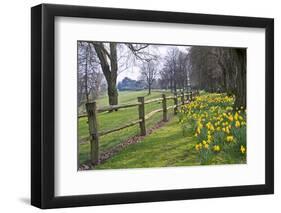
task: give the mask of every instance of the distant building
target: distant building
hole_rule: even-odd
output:
[[[118,83],[117,87],[119,91],[126,91],[130,90],[134,91],[137,90],[141,90],[145,89],[145,82],[141,80],[134,80],[127,77],[125,77],[122,81]]]

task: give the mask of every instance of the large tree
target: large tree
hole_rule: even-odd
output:
[[[237,74],[236,79],[237,83],[236,87],[234,91],[235,97],[235,106],[238,107],[246,107],[246,49],[235,49],[235,52],[232,54],[235,54],[236,59],[237,63],[236,67],[237,71]]]
[[[96,52],[99,59],[101,68],[107,82],[107,91],[108,95],[109,105],[118,105],[118,100],[117,81],[117,76],[120,71],[119,66],[123,59],[123,63],[128,63],[129,59],[132,58],[143,61],[148,61],[152,60],[155,56],[147,51],[146,50],[149,45],[145,44],[121,44],[110,42],[111,43],[97,42],[91,42],[94,46]],[[120,47],[127,48],[127,53],[118,55],[118,48]],[[124,58],[125,55],[125,60]]]
[[[88,102],[92,100],[97,98],[101,91],[103,86],[104,80],[104,78],[100,68],[99,67],[99,62],[93,46],[91,43],[82,41],[78,41],[78,64],[77,62],[78,68],[78,105],[82,104],[80,103]]]
[[[189,65],[191,72],[191,80],[193,84],[193,87],[197,87],[197,88],[212,92],[217,91],[225,92],[231,95],[235,95],[235,107],[246,107],[246,49],[240,48],[209,47],[191,47],[188,54]]]
[[[164,58],[164,64],[162,69],[160,72],[160,76],[162,80],[161,82],[167,85],[169,85],[170,89],[175,92],[179,89],[185,90],[183,89],[187,88],[188,71],[187,61],[187,55],[186,53],[181,51],[176,47],[172,47],[168,49],[167,54]]]
[[[143,62],[141,69],[141,78],[145,81],[148,88],[148,95],[152,94],[151,93],[151,88],[153,83],[155,82],[156,78],[158,72],[156,64],[154,61],[151,61],[147,62]]]

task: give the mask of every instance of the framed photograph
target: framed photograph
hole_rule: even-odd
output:
[[[51,208],[174,200],[269,194],[274,193],[274,20],[269,18],[246,17],[155,11],[43,4],[31,8],[31,59],[32,130],[31,149],[31,204],[40,208]]]

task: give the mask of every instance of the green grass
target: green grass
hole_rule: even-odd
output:
[[[96,167],[96,169],[109,169],[132,168],[164,167],[187,166],[193,166],[200,165],[200,162],[198,160],[198,152],[194,149],[196,142],[196,138],[192,134],[192,130],[190,125],[188,128],[189,136],[183,136],[183,132],[179,126],[177,117],[173,117],[166,125],[145,138],[144,140],[137,144],[134,144],[128,147],[104,163]],[[222,151],[215,156],[211,161],[210,165],[219,164],[236,164],[241,163],[238,158],[229,158],[229,153],[224,152]]]
[[[163,167],[186,166],[195,166],[200,164],[198,153],[194,148],[198,140],[194,135],[194,130],[192,124],[187,124],[184,131],[184,135],[177,116],[172,116],[174,110],[169,110],[169,116],[170,120],[165,125],[158,129],[138,143],[130,145],[103,163],[97,166],[95,169],[108,169],[131,168]],[[99,129],[102,130],[111,129],[125,124],[138,118],[138,111],[136,106],[132,108],[122,109],[116,112],[108,113],[101,113],[98,115]],[[100,151],[103,152],[111,148],[133,136],[139,134],[139,126],[137,125],[100,137]],[[135,92],[119,92],[119,103],[122,104],[136,102],[137,96],[145,96],[145,100],[161,97],[161,92],[153,92],[150,96],[146,96],[146,91],[139,91]],[[229,150],[222,150],[212,158],[209,164],[233,164],[246,163],[239,158],[229,153]],[[80,144],[80,164],[90,159],[89,153],[90,147],[89,143]],[[85,118],[79,120],[79,138],[84,137],[88,135],[88,126]],[[159,112],[145,122],[147,129],[153,126],[158,122],[162,120],[162,112]],[[162,103],[153,103],[145,106],[145,114],[161,107]],[[98,100],[98,106],[102,106],[107,105],[107,98],[104,97]],[[172,105],[173,101],[168,101],[168,106]],[[167,95],[172,95],[168,93]]]
[[[161,167],[176,166],[200,165],[196,159],[196,152],[194,148],[195,143],[192,137],[183,137],[182,131],[179,127],[177,117],[173,117],[167,124],[167,125],[157,130],[147,137],[142,141],[136,144],[131,145],[104,163],[96,167],[96,169],[102,169],[133,168]]]
[[[98,114],[98,119],[99,127],[99,131],[112,129],[121,126],[130,121],[138,120],[138,110],[136,106],[131,108],[122,109],[109,113],[107,112]],[[139,127],[140,126],[137,125],[100,137],[100,152],[103,152],[113,147],[131,137],[139,134]],[[137,101],[137,97],[144,96],[146,101],[147,100],[161,97],[161,92],[152,91],[152,94],[148,96],[146,91],[131,91],[129,92],[119,92],[119,104],[133,103]],[[78,132],[79,140],[89,135],[88,129],[87,118],[80,118],[78,125]],[[89,143],[80,144],[80,163],[84,163],[86,161],[90,159],[89,153],[90,147]],[[162,114],[163,113],[159,112],[152,117],[146,121],[146,125],[147,129],[153,126],[162,119]],[[162,107],[162,103],[153,103],[145,105],[145,112],[146,114],[154,110]],[[97,101],[98,107],[104,106],[108,105],[107,97],[102,97]],[[173,100],[168,100],[168,106],[173,105]],[[172,115],[172,110],[169,110],[169,115]],[[166,95],[171,95],[171,93],[167,92]]]

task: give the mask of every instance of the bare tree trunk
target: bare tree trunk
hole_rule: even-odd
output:
[[[173,82],[171,77],[170,82],[170,89],[172,93],[173,91]]]
[[[106,79],[108,88],[108,97],[109,105],[118,105],[118,92],[116,87],[117,73],[118,69],[117,58],[117,52],[116,43],[110,43],[110,66],[107,59],[106,50],[102,43],[99,44],[93,43],[96,52],[100,61],[103,73]]]
[[[89,99],[88,84],[88,60],[89,46],[87,46],[86,55],[86,60],[85,69],[84,82],[85,88],[86,102],[89,103]]]
[[[108,85],[109,105],[118,105],[118,93],[116,85],[117,79],[118,64],[117,59],[117,44],[115,43],[110,43],[110,47],[111,61],[110,59],[111,65],[111,81]]]
[[[107,88],[109,101],[109,105],[118,105],[118,92],[116,88],[116,82],[115,84],[114,80],[110,80],[112,81],[108,81],[108,88]]]
[[[173,72],[173,87],[174,93],[177,92],[177,78],[175,70]]]
[[[148,87],[148,95],[151,95],[151,84],[149,84]]]
[[[227,72],[225,67],[221,61],[219,60],[218,59],[218,63],[221,69],[222,69],[222,73],[223,87],[224,92],[227,92],[228,91],[227,78]]]
[[[174,79],[174,83],[173,88],[174,88],[174,92],[178,92],[177,91],[176,79]]]
[[[236,84],[237,82],[235,93],[235,102],[234,104],[235,108],[239,108],[241,107],[246,108],[246,49],[238,49],[236,50],[237,54],[238,68],[237,79]]]

